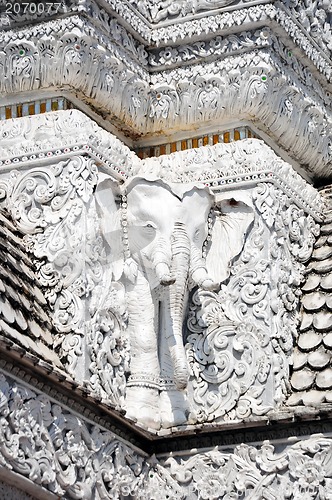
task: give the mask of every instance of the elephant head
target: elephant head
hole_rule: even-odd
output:
[[[185,390],[190,376],[182,335],[185,309],[189,288],[196,285],[204,289],[214,290],[227,276],[230,261],[242,249],[245,233],[252,218],[252,210],[243,201],[228,197],[217,199],[204,184],[170,184],[155,178],[134,177],[125,183],[121,188],[107,178],[99,184],[96,193],[97,204],[102,218],[102,230],[110,248],[114,279],[124,278],[128,284],[130,334],[133,348],[131,370],[137,380],[148,376],[155,379],[160,376],[162,361],[157,353],[162,344],[162,351],[168,350],[170,362],[163,363],[172,367],[172,374],[168,373],[173,380],[177,390]],[[227,238],[227,232],[231,233],[233,218],[235,222],[236,233]],[[203,246],[213,257],[207,260],[203,256]],[[224,209],[222,217],[221,205]],[[149,357],[144,356],[149,351]],[[156,351],[155,357],[152,350]]]

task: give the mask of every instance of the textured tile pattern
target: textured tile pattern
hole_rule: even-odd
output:
[[[0,340],[7,348],[19,350],[21,354],[28,357],[28,353],[35,355],[37,359],[47,361],[61,368],[61,364],[57,355],[53,350],[53,335],[50,321],[51,313],[48,309],[48,304],[39,285],[34,270],[34,266],[25,249],[22,241],[22,237],[6,215],[0,212]]]
[[[322,194],[326,200],[326,209],[320,235],[316,243],[307,271],[306,281],[303,287],[302,308],[302,319],[299,330],[299,335],[294,352],[294,361],[291,385],[294,392],[289,400],[289,404],[294,405],[301,404],[315,406],[325,402],[331,402],[332,386],[332,255],[332,185],[323,189]]]

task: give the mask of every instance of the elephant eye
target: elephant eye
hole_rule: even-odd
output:
[[[200,229],[198,229],[195,231],[194,238],[196,240],[198,240],[200,237],[201,233]]]
[[[148,222],[143,226],[147,229],[151,231],[151,230],[155,230],[157,226],[152,222],[148,221],[150,222]]]

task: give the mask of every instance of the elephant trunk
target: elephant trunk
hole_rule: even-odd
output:
[[[180,222],[175,222],[174,230],[171,241],[172,251],[172,272],[176,278],[176,282],[169,287],[169,315],[171,327],[167,332],[166,336],[174,369],[174,379],[176,387],[180,390],[185,389],[188,383],[189,375],[189,369],[183,342],[183,309],[184,309],[188,283],[188,275],[190,260],[190,242],[184,224]]]

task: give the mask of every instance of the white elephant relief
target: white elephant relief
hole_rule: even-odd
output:
[[[168,427],[185,423],[190,411],[186,402],[186,390],[190,376],[183,336],[189,290],[196,286],[209,290],[216,290],[228,276],[230,262],[242,249],[248,228],[253,219],[252,207],[230,195],[223,196],[218,200],[211,190],[202,184],[170,184],[155,178],[134,177],[121,186],[104,176],[96,188],[96,199],[103,235],[109,247],[108,252],[113,281],[122,281],[125,287],[128,313],[128,332],[130,340],[130,374],[127,382],[125,407],[127,416],[150,428]]]

